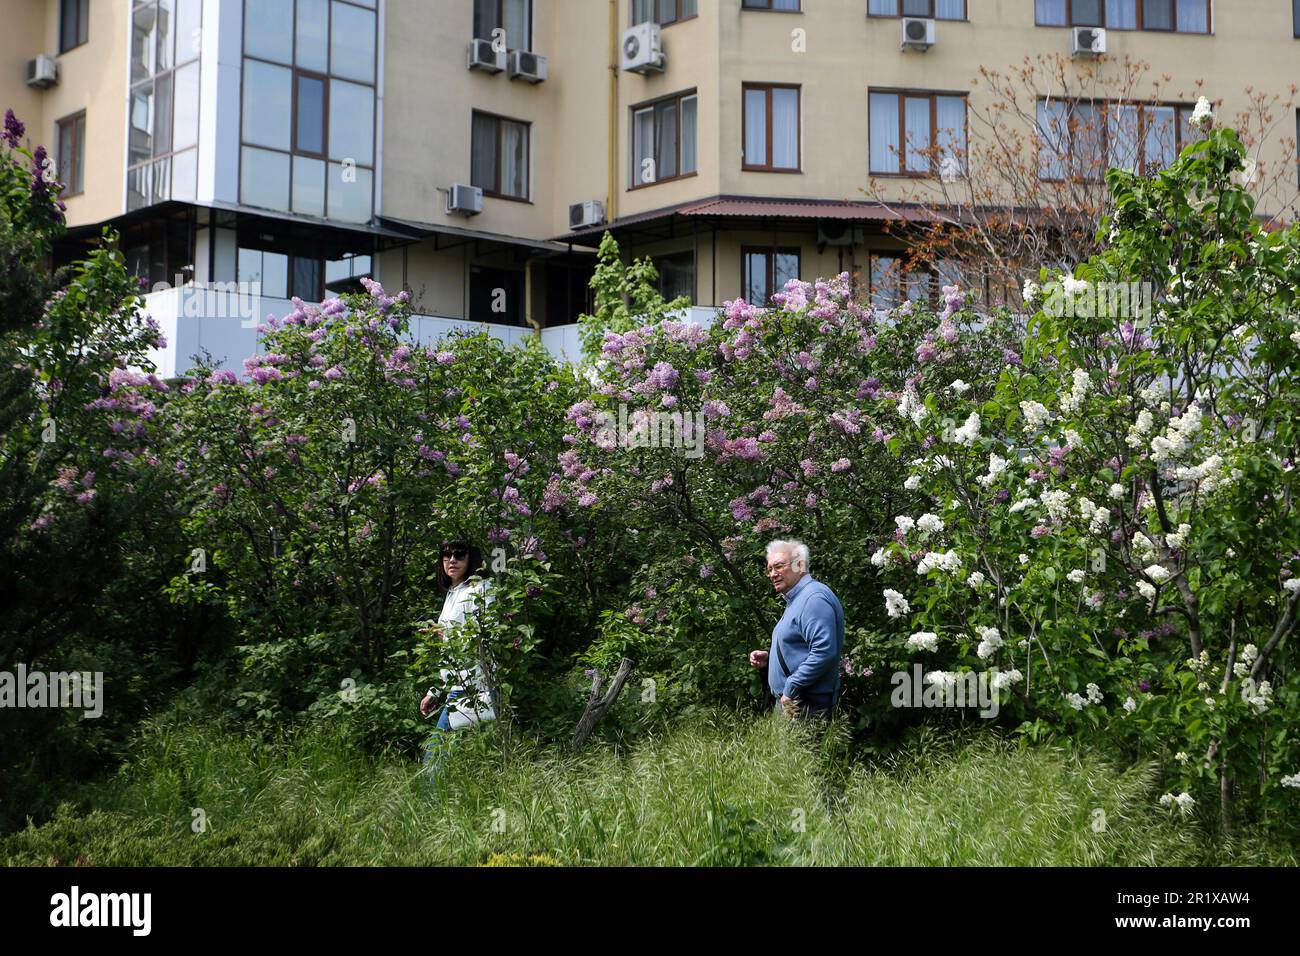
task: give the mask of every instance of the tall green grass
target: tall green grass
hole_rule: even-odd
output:
[[[415,761],[398,757],[370,758],[356,753],[345,740],[317,731],[263,744],[208,724],[156,720],[142,733],[134,757],[111,782],[88,792],[85,813],[68,804],[48,823],[15,834],[0,843],[0,860],[7,864],[176,865],[750,865],[754,864],[1017,865],[1181,865],[1232,862],[1295,862],[1293,857],[1252,852],[1234,857],[1211,851],[1196,824],[1160,809],[1151,768],[1118,769],[1097,755],[1042,748],[1022,750],[987,733],[966,738],[931,735],[875,767],[854,764],[842,737],[818,738],[770,717],[747,719],[718,715],[642,740],[629,749],[597,747],[578,755],[526,744],[504,755],[490,732],[462,735],[446,761],[439,796],[431,797]],[[1098,809],[1105,813],[1105,827],[1093,826]],[[207,827],[197,827],[195,810],[202,810]]]

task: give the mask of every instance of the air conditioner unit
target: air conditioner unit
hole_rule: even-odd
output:
[[[605,222],[604,204],[598,200],[590,200],[569,205],[569,225],[572,230],[597,225]]]
[[[26,68],[26,84],[30,87],[45,89],[58,83],[58,63],[53,57],[42,54],[28,61]]]
[[[911,49],[925,52],[936,43],[936,23],[934,19],[904,17],[901,22],[902,44],[902,49]]]
[[[507,54],[504,50],[499,52],[495,51],[490,40],[473,39],[468,46],[467,67],[472,70],[477,69],[492,73],[502,72],[507,67]]]
[[[547,79],[547,61],[545,56],[531,52],[519,50],[509,53],[508,72],[511,79],[523,79],[535,84],[542,82]]]
[[[1098,27],[1073,27],[1071,31],[1071,57],[1094,57],[1107,53],[1107,44],[1106,29]]]
[[[861,228],[855,228],[846,222],[833,220],[818,224],[817,245],[822,246],[849,246],[863,243],[865,239],[865,231]]]
[[[451,185],[448,191],[448,199],[446,212],[451,213],[455,212],[468,216],[476,215],[482,212],[483,193],[482,188],[470,185],[456,183]]]
[[[636,25],[624,31],[621,46],[621,67],[624,71],[640,73],[661,72],[666,68],[666,56],[662,44],[659,24],[648,21]]]

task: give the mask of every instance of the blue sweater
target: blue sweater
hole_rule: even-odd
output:
[[[837,693],[840,680],[840,661],[844,640],[844,616],[841,603],[828,586],[806,574],[783,597],[787,606],[773,631],[768,663],[769,687],[778,698],[782,695],[795,699],[806,693]],[[780,663],[781,654],[793,671],[786,673]]]

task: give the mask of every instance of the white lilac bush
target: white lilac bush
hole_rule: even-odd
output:
[[[1106,252],[1069,273],[1047,272],[1025,287],[1035,309],[1021,349],[1008,352],[992,397],[976,401],[942,360],[931,362],[915,384],[896,396],[897,452],[909,460],[908,485],[929,497],[928,515],[899,517],[896,538],[872,559],[904,608],[897,632],[933,633],[937,640],[916,641],[936,667],[997,668],[1022,709],[1026,734],[1104,735],[1168,757],[1168,805],[1184,812],[1214,793],[1227,825],[1234,796],[1281,807],[1293,802],[1300,743],[1295,727],[1294,632],[1300,593],[1300,526],[1296,513],[1300,372],[1300,232],[1263,226],[1239,180],[1246,154],[1234,131],[1221,128],[1188,149],[1171,168],[1149,179],[1113,169],[1108,176],[1117,207]],[[1152,304],[1120,316],[1099,290],[1132,287],[1149,282]]]

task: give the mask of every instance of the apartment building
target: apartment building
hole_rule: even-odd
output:
[[[1284,93],[1300,76],[1300,0],[6,0],[9,28],[0,38],[0,95],[56,157],[71,229],[59,256],[73,257],[112,225],[132,268],[156,287],[147,304],[169,335],[159,366],[175,375],[203,350],[235,369],[256,347],[257,319],[289,311],[290,296],[314,302],[367,276],[412,292],[419,338],[480,322],[507,341],[538,333],[556,353],[572,354],[599,240],[610,230],[627,257],[653,256],[665,295],[688,295],[701,321],[731,297],[763,301],[787,281],[851,271],[877,301],[921,293],[939,274],[912,276],[906,289],[886,277],[900,250],[887,228],[919,186],[966,168],[968,111],[987,105],[989,91],[974,81],[982,66],[1005,69],[1042,54],[1062,54],[1080,72],[1097,66],[1095,48],[1150,63],[1151,90],[1133,89],[1101,117],[1099,137],[1069,144],[1071,156],[1150,165],[1168,161],[1190,136],[1191,94],[1171,101],[1170,88],[1221,98],[1226,116],[1248,105],[1246,88]],[[1268,164],[1294,165],[1299,112],[1262,156]],[[1038,121],[1059,120],[1069,104],[1044,98]],[[1043,177],[1068,175],[1059,158],[1041,167]],[[862,190],[873,178],[886,201],[869,200]]]

